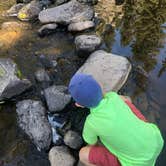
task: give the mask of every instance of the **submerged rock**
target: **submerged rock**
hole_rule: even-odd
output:
[[[81,31],[94,27],[95,25],[93,21],[82,21],[84,22],[72,23],[68,26],[68,31]]]
[[[67,89],[67,87],[63,86],[56,86],[54,85],[44,90],[44,94],[47,104],[48,107],[50,112],[58,112],[65,108],[65,107],[70,101],[71,100],[71,96],[70,95],[66,93]]]
[[[57,24],[53,23],[55,24],[47,24],[42,26],[38,31],[39,36],[43,37],[44,36],[48,35],[55,32],[56,28],[57,28]]]
[[[42,9],[42,6],[39,1],[34,0],[32,1],[28,4],[26,5],[19,11],[17,16],[18,18],[19,19],[23,21],[28,21],[38,17],[38,15]]]
[[[80,135],[77,133],[71,130],[70,130],[65,134],[64,139],[65,144],[74,149],[79,149],[83,143],[83,141]]]
[[[131,65],[127,58],[120,56],[114,54],[108,53],[102,50],[98,50],[91,54],[90,56],[85,63],[77,72],[78,73],[83,73],[93,75],[93,76],[101,85],[104,93],[108,92],[112,90],[114,91],[118,91],[124,84],[126,81],[131,70]]]
[[[23,8],[24,4],[23,3],[19,3],[14,5],[8,10],[7,9],[6,15],[9,16],[17,16],[17,15],[21,8]]]
[[[75,0],[73,0],[69,2],[64,4],[57,7],[52,8],[41,11],[39,15],[39,20],[43,23],[48,23],[53,22],[61,24],[69,24],[73,22],[77,22],[91,20],[93,16],[93,9],[91,7],[84,5],[80,3]]]
[[[31,87],[31,82],[29,80],[25,79],[20,79],[19,77],[21,73],[20,72],[17,68],[16,64],[10,59],[1,58],[0,61],[0,101],[9,99],[15,96],[19,95],[26,90]]]
[[[96,50],[100,45],[101,44],[101,40],[98,36],[94,35],[81,35],[79,36],[78,36],[75,38],[75,42],[77,51],[92,52]]]
[[[75,159],[74,158],[70,153],[67,147],[63,146],[56,146],[52,148],[49,153],[49,158],[51,165],[52,166],[73,166],[75,162]]]
[[[39,150],[40,149],[48,149],[51,143],[51,128],[45,115],[46,110],[45,109],[40,101],[29,100],[25,100],[18,102],[16,106],[18,107],[17,108],[16,110],[18,115],[18,123],[19,125],[32,140]]]

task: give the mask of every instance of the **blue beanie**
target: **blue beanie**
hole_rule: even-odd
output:
[[[79,104],[88,108],[96,107],[102,99],[102,91],[100,86],[97,82],[91,75],[81,74],[75,74],[70,81],[69,86],[69,91],[74,100]]]

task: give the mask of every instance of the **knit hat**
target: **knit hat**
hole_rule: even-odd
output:
[[[74,100],[79,104],[88,108],[96,107],[102,99],[102,91],[100,86],[97,82],[91,75],[81,74],[75,74],[70,81],[69,86],[69,91]]]

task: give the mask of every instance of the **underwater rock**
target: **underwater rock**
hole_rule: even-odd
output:
[[[19,11],[17,16],[18,18],[19,19],[23,21],[28,21],[34,19],[38,17],[38,15],[42,9],[42,6],[39,1],[34,1],[36,0],[32,1],[26,5]]]
[[[84,21],[91,20],[93,16],[93,9],[89,6],[84,5],[80,3],[75,0],[73,0],[69,2],[64,4],[57,7],[52,8],[44,10],[39,13],[39,19],[41,23],[48,23],[53,22],[61,24],[71,24],[69,23]]]
[[[19,3],[14,5],[8,10],[7,9],[6,15],[9,16],[17,16],[17,15],[21,8],[23,8],[24,4],[23,3]]]
[[[67,89],[67,87],[63,86],[58,86],[54,85],[44,90],[44,94],[47,104],[48,108],[50,112],[58,112],[64,109],[66,105],[70,102],[71,98],[71,96],[70,95],[66,93]]]
[[[82,21],[84,22],[72,23],[68,26],[68,31],[81,31],[94,27],[95,25],[93,21]]]
[[[98,2],[98,0],[76,0],[79,2],[85,4],[92,5],[96,5]]]
[[[18,115],[18,123],[19,125],[25,132],[30,138],[32,140],[39,150],[44,149],[48,149],[51,143],[51,135],[52,135],[51,131],[51,127],[49,124],[45,114],[47,112],[40,101],[28,100],[24,100],[19,102],[16,104],[17,108],[16,111]]]
[[[76,50],[80,52],[81,51],[88,52],[92,52],[96,50],[100,45],[101,44],[101,40],[100,37],[99,37],[95,35],[79,35],[81,36],[77,36],[75,39]]]
[[[57,27],[57,24],[53,23],[55,24],[47,24],[42,26],[38,31],[39,36],[43,37],[52,33],[54,33]]]
[[[127,58],[117,55],[109,53],[106,52],[102,50],[98,50],[91,54],[84,64],[83,65],[77,72],[78,73],[83,73],[92,75],[101,85],[104,93],[108,92],[112,90],[114,91],[118,91],[124,84],[126,81],[131,70],[131,65]]]
[[[16,64],[10,59],[1,58],[0,61],[0,101],[6,100],[19,95],[23,92],[31,87],[31,82],[29,80],[25,79],[21,79],[18,77],[22,75],[21,74],[19,70],[17,68]]]
[[[81,137],[77,132],[70,130],[65,134],[64,139],[65,144],[71,148],[75,149],[79,149],[83,143],[83,141]]]
[[[64,146],[56,146],[52,148],[49,153],[49,158],[51,165],[52,166],[73,166],[75,162],[75,159],[74,158],[70,153],[68,148]]]

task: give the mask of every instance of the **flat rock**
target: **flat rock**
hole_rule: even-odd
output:
[[[18,76],[20,72],[17,68],[16,64],[10,59],[1,58],[0,61],[0,101],[9,99],[20,94],[26,90],[31,87],[31,82],[29,80],[25,79],[20,79]]]
[[[52,166],[73,166],[75,162],[75,159],[74,158],[70,153],[67,147],[63,146],[56,146],[52,148],[49,153],[49,158],[51,165]]]
[[[68,26],[68,31],[81,31],[94,27],[95,25],[93,21],[82,21],[84,22],[72,23]]]
[[[63,86],[56,86],[54,85],[44,90],[44,94],[47,104],[48,107],[50,112],[58,112],[64,109],[66,105],[70,102],[71,98],[71,96],[70,95],[66,93],[67,89],[67,87]]]
[[[9,16],[17,16],[18,13],[21,8],[23,8],[24,4],[23,3],[19,3],[14,5],[8,10],[7,9],[6,15]]]
[[[84,5],[80,3],[75,0],[73,0],[69,2],[64,4],[57,7],[52,8],[41,11],[39,15],[39,19],[41,22],[42,23],[48,23],[52,22],[62,24],[69,24],[73,22],[77,22],[91,20],[93,16],[94,12],[92,8],[90,6]]]
[[[79,35],[81,36],[77,36],[75,39],[76,50],[78,51],[91,52],[95,51],[100,45],[101,44],[101,40],[100,37],[99,37],[96,35]]]
[[[28,21],[38,17],[38,15],[42,9],[42,6],[39,1],[33,0],[35,1],[32,1],[26,5],[19,11],[17,16],[18,18],[19,19],[23,21]]]
[[[25,132],[30,138],[37,147],[39,149],[48,149],[51,143],[51,135],[52,135],[51,131],[51,127],[49,124],[45,114],[46,110],[45,109],[40,101],[28,100],[25,100],[18,102],[16,106],[18,107],[17,108],[16,111],[18,115],[18,123],[19,125]]]
[[[78,73],[90,74],[91,75],[101,84],[104,93],[111,91],[117,91],[123,86],[126,81],[131,70],[131,65],[127,58],[120,56],[114,54],[108,53],[102,50],[98,50],[91,54],[90,56],[84,64],[77,72]]]
[[[65,144],[71,148],[75,149],[79,149],[83,143],[83,141],[81,137],[77,132],[70,130],[65,134],[64,139]]]

